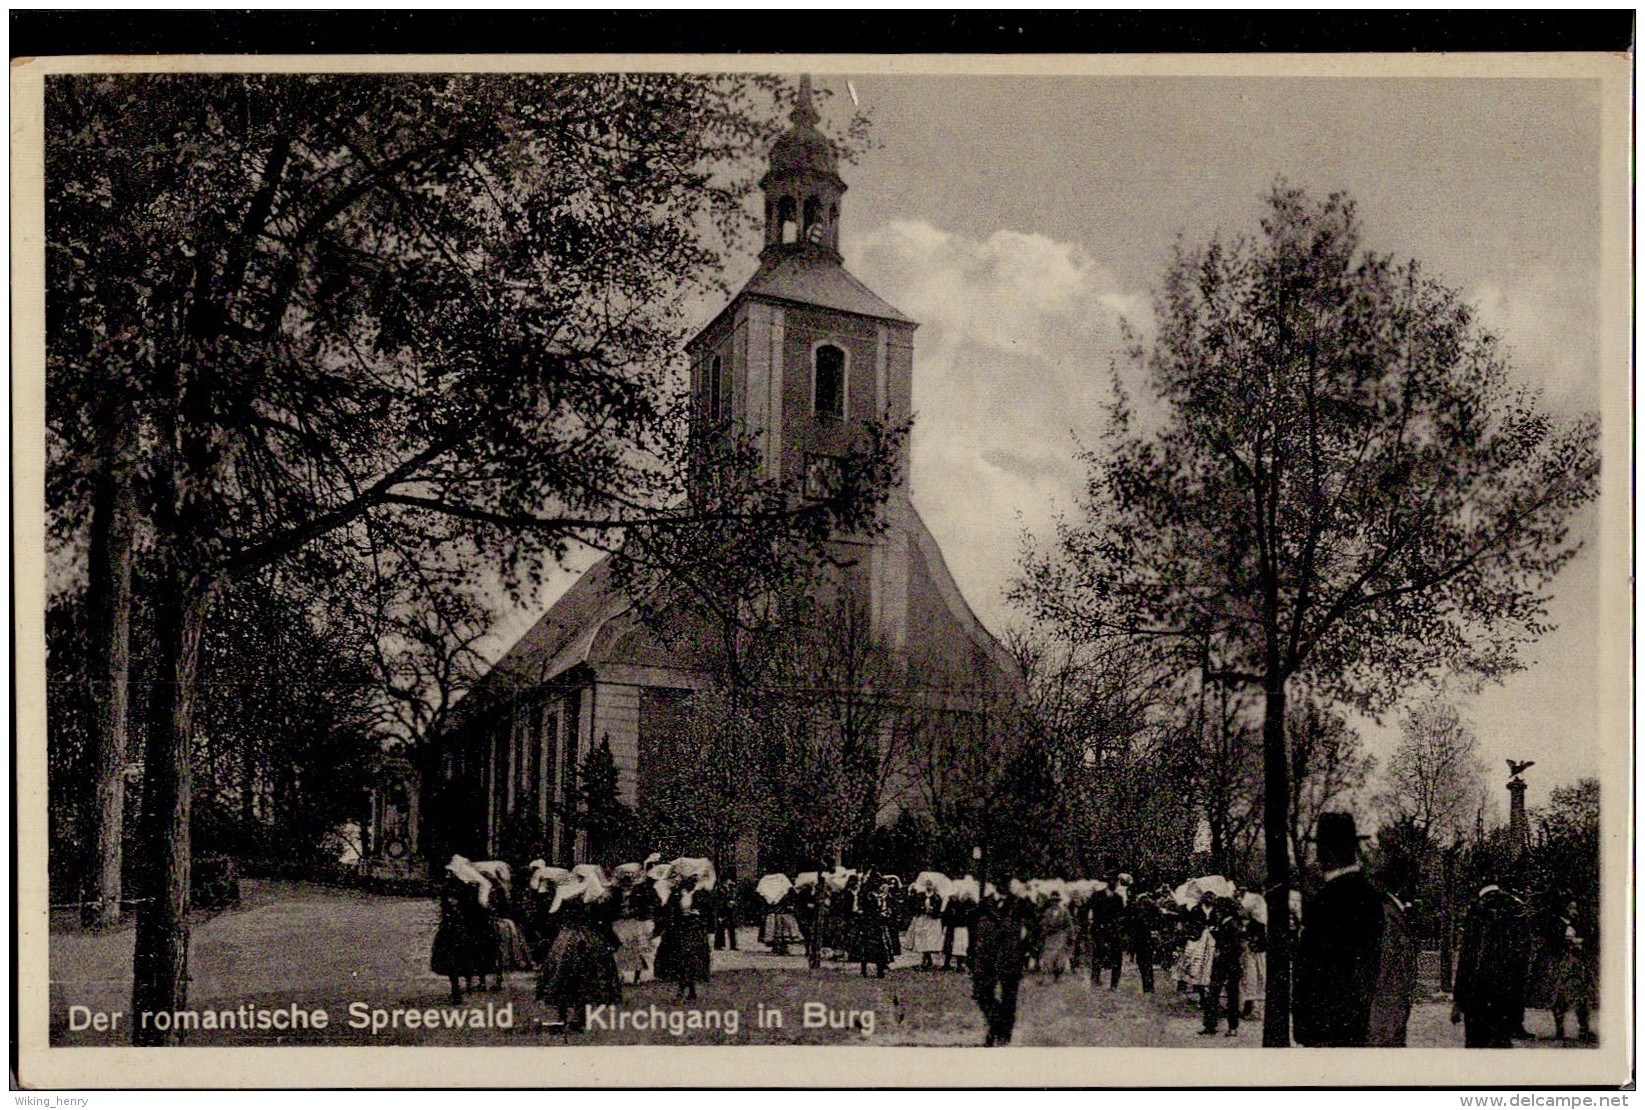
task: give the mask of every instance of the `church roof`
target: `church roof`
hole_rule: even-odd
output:
[[[745,296],[754,296],[828,309],[900,323],[916,323],[880,297],[836,262],[808,252],[773,257],[764,262],[731,303]]]
[[[507,702],[514,694],[561,678],[579,666],[628,663],[690,670],[689,649],[683,657],[659,643],[639,621],[617,581],[608,555],[590,567],[502,657],[452,716],[457,726],[490,696]],[[951,576],[938,544],[914,507],[907,503],[906,527],[914,556],[935,587],[947,612],[972,646],[1002,674],[1015,681],[1017,663],[974,614]]]
[[[587,660],[596,638],[606,624],[631,609],[630,601],[616,588],[609,556],[602,558],[575,580],[536,623],[519,638],[489,670],[475,690],[507,697],[508,690],[529,687],[548,681]],[[458,704],[458,718],[464,715],[462,703]]]
[[[1002,675],[1015,682],[1021,678],[1018,662],[1005,647],[987,628],[975,614],[952,576],[936,539],[917,510],[909,504],[909,533],[922,564],[950,615],[971,642]]]

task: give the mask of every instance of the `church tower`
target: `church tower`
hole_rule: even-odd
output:
[[[768,477],[817,493],[825,488],[834,467],[872,419],[896,425],[908,420],[912,406],[913,338],[917,324],[872,292],[845,269],[839,247],[842,202],[846,189],[835,147],[819,129],[809,76],[800,80],[788,130],[774,142],[760,186],[764,196],[765,236],[756,272],[718,316],[688,346],[697,419],[705,425],[729,424],[758,438]],[[899,486],[889,501],[886,533],[863,548],[847,578],[867,595],[875,626],[897,648],[907,642],[908,460],[905,449]]]
[[[692,639],[660,640],[625,595],[608,556],[585,571],[455,708],[439,746],[439,767],[429,785],[429,859],[451,852],[499,854],[507,830],[529,828],[536,852],[567,867],[597,850],[562,817],[579,768],[596,745],[609,743],[622,800],[643,814],[666,802],[655,791],[678,779],[663,770],[698,692],[713,685],[715,660],[700,654]],[[766,473],[800,494],[827,480],[831,467],[875,419],[901,425],[911,416],[915,324],[845,270],[839,240],[845,183],[840,176],[837,151],[821,132],[808,78],[800,82],[787,131],[774,143],[761,184],[766,229],[756,271],[733,299],[687,347],[698,427],[728,425],[757,439]],[[1017,664],[972,612],[908,494],[906,450],[902,477],[883,508],[885,529],[870,541],[840,541],[849,556],[838,585],[865,602],[877,633],[910,662],[909,673],[924,685],[920,712],[971,712],[1021,683]],[[887,821],[915,796],[886,787],[879,818]],[[759,873],[751,857],[737,865],[745,877]],[[688,854],[708,855],[715,847],[697,843]]]

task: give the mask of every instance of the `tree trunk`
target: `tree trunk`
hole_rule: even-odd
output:
[[[147,1015],[184,1009],[187,1001],[188,912],[190,891],[191,723],[201,633],[209,598],[195,583],[178,581],[173,572],[162,578],[156,593],[156,636],[155,671],[147,736],[142,823],[142,843],[146,868],[145,899],[138,912],[133,977],[133,1044],[145,1046],[177,1044],[181,1038],[177,1029],[157,1030]]]
[[[1267,684],[1264,729],[1264,824],[1267,882],[1265,897],[1268,909],[1266,1002],[1263,1035],[1263,1047],[1287,1047],[1290,1043],[1291,936],[1289,926],[1289,891],[1291,884],[1288,809],[1289,791],[1285,728],[1286,695],[1284,677],[1271,678]]]
[[[93,762],[96,784],[91,857],[85,897],[85,923],[97,929],[117,926],[121,919],[125,786],[129,700],[129,671],[135,499],[130,480],[131,422],[126,414],[110,413],[108,453],[97,479],[89,545],[87,610],[92,629],[93,658],[90,678],[93,731]]]
[[[1439,910],[1437,915],[1439,962],[1439,984],[1441,989],[1448,993],[1453,990],[1452,911],[1452,878],[1454,849],[1442,849],[1441,860],[1442,867],[1439,894]]]

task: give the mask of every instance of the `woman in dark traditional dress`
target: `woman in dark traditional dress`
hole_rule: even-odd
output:
[[[697,985],[708,981],[710,970],[710,953],[709,920],[697,889],[697,879],[689,875],[666,901],[658,920],[658,930],[661,934],[656,963],[657,977],[678,983],[680,998],[690,1000],[697,998]]]
[[[536,994],[538,999],[558,1008],[560,1019],[569,1031],[580,1032],[584,1029],[588,1005],[621,1003],[621,991],[615,958],[617,942],[610,929],[610,920],[601,910],[609,909],[609,898],[591,904],[586,897],[592,890],[587,880],[577,879],[561,884],[553,913],[559,924],[541,969]]]
[[[943,949],[943,970],[950,970],[958,960],[959,969],[964,970],[969,948],[970,927],[976,917],[977,905],[967,897],[951,895],[945,899],[940,914],[940,919],[944,930]]]
[[[884,923],[886,928],[893,960],[901,955],[904,949],[902,938],[908,929],[912,918],[912,911],[908,908],[901,879],[894,874],[882,875],[881,890],[881,899]]]
[[[777,955],[786,955],[790,945],[805,945],[805,939],[800,911],[800,891],[790,889],[765,913],[761,928],[761,940]]]
[[[820,968],[824,956],[827,933],[831,917],[829,892],[826,883],[819,878],[815,885],[806,889],[807,903],[803,908],[800,918],[802,928],[806,933],[807,957],[808,966],[813,969]]]
[[[498,954],[497,975],[499,987],[504,972],[536,970],[537,966],[525,937],[515,918],[515,913],[508,885],[494,880],[492,887],[489,906],[491,922]]]
[[[883,885],[870,873],[856,888],[854,923],[849,949],[851,959],[860,964],[862,977],[867,977],[868,966],[872,964],[876,967],[877,977],[884,978],[887,967],[893,958],[888,918],[885,905]]]
[[[480,989],[485,989],[485,976],[497,973],[498,963],[495,932],[482,898],[489,884],[459,857],[454,857],[452,864],[448,865],[441,891],[439,924],[432,945],[431,970],[449,979],[452,1003],[461,1004],[464,989],[475,990],[474,979],[480,980]]]
[[[856,927],[856,916],[858,908],[858,889],[860,885],[860,876],[853,874],[848,877],[842,889],[835,891],[830,888],[828,892],[827,912],[824,922],[823,947],[832,958],[848,958]]]

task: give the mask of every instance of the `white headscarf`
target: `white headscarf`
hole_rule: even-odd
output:
[[[478,871],[468,859],[459,855],[454,855],[446,867],[446,871],[463,882],[476,887],[479,901],[482,906],[489,905],[491,887],[491,883],[482,873]]]

